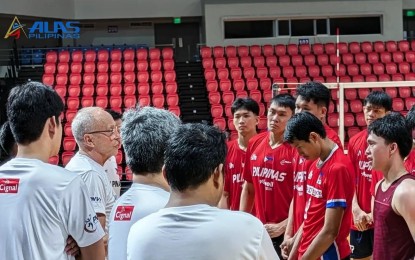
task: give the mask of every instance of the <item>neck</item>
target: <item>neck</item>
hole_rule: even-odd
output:
[[[385,180],[386,183],[389,184],[393,183],[395,180],[406,174],[407,174],[407,172],[404,166],[403,160],[399,158],[399,160],[393,160],[391,164],[383,171],[383,173]]]
[[[137,175],[139,174],[134,174],[133,177],[133,183],[135,183],[157,187],[169,192],[171,190],[170,189],[167,182],[164,178],[162,173],[161,172],[159,173],[148,173],[144,175],[143,174]]]
[[[274,132],[270,132],[269,139],[269,144],[272,146],[279,144],[282,144],[284,140],[283,139],[283,134],[275,134]]]
[[[216,208],[218,201],[212,201],[212,192],[209,186],[210,190],[206,190],[206,189],[199,186],[199,187],[192,189],[188,189],[184,191],[172,190],[170,196],[169,200],[166,207],[175,207],[188,206],[202,204],[206,204]]]
[[[246,150],[247,147],[250,139],[255,135],[256,135],[256,132],[251,132],[253,133],[249,133],[245,135],[239,134],[238,137],[238,143],[240,148],[244,150]]]
[[[102,166],[103,166],[106,161],[107,159],[108,161],[109,157],[105,157],[98,153],[94,150],[88,150],[80,147],[79,152],[79,153],[89,157],[96,162]]]
[[[51,152],[48,148],[48,145],[43,143],[40,139],[37,141],[33,142],[28,145],[24,145],[18,144],[18,151],[16,155],[16,158],[22,158],[37,159],[43,162],[47,163],[49,160]],[[39,149],[39,148],[43,148],[44,149]]]
[[[326,138],[322,140],[322,150],[320,155],[320,159],[323,163],[326,160],[334,148],[335,147],[335,143],[330,140],[331,139]]]

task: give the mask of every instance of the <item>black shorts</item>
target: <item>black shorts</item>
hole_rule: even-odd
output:
[[[371,256],[373,252],[374,230],[372,229],[371,229],[363,231],[351,230],[350,235],[350,244],[352,253],[351,254],[351,258],[358,259],[365,258]]]
[[[282,252],[280,246],[282,243],[284,239],[284,235],[281,235],[281,236],[273,238],[271,238],[274,248],[278,255],[280,259],[284,259],[282,257]]]

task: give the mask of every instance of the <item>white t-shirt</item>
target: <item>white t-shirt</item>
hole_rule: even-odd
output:
[[[115,156],[111,156],[104,164],[103,167],[105,171],[107,174],[108,179],[116,195],[116,199],[118,199],[120,196],[121,185],[119,176],[117,172],[117,168],[118,169]]]
[[[70,234],[80,247],[86,247],[98,241],[103,237],[104,233],[89,199],[87,188],[79,176],[60,167],[42,162],[36,159],[15,158],[0,167],[0,259],[11,259],[15,260],[32,259],[74,259],[65,253],[66,240]]]
[[[206,205],[195,205],[180,207],[164,208],[136,222],[130,229],[127,246],[127,260],[137,260],[191,259],[203,260],[220,259],[279,259],[276,253],[270,238],[262,223],[250,214],[220,209]]]
[[[106,233],[108,230],[108,222],[111,211],[115,201],[115,194],[110,184],[105,171],[103,167],[99,164],[87,156],[83,155],[78,152],[68,163],[65,168],[73,172],[80,174],[87,187],[90,197],[91,201],[96,213],[100,213],[106,215]]]
[[[135,183],[133,183],[129,190],[122,195],[116,202],[111,213],[109,223],[109,233],[108,256],[108,260],[123,260],[127,259],[127,242],[128,234],[132,225],[140,219],[148,215],[157,211],[165,206],[169,198],[169,192],[157,187]]]

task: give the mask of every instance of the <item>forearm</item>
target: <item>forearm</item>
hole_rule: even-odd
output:
[[[253,188],[249,188],[248,186],[253,185],[246,182],[245,182],[241,195],[240,205],[239,210],[241,211],[248,212],[248,213],[252,212],[253,207],[254,203],[255,194]]]
[[[329,232],[323,229],[320,232],[315,238],[308,248],[306,252],[304,254],[302,258],[302,260],[314,260],[319,258],[326,252],[329,247],[334,241],[337,236],[337,234],[332,232]]]
[[[356,192],[354,192],[354,194],[352,202],[352,208],[353,214],[355,214],[361,211],[362,211],[359,205]]]
[[[293,208],[293,201],[291,201],[289,211],[287,222],[287,223],[284,236],[284,240],[288,239],[292,237],[293,237],[293,213],[294,215]]]
[[[302,236],[303,230],[303,226],[302,224],[298,231],[294,234],[294,240],[290,253],[288,260],[297,259],[298,257],[298,251]]]

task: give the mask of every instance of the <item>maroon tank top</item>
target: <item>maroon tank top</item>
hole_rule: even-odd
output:
[[[401,260],[414,259],[415,255],[415,242],[403,217],[396,214],[392,208],[391,204],[394,192],[401,182],[406,179],[415,179],[415,176],[407,174],[394,181],[386,191],[383,192],[380,185],[385,181],[383,179],[380,183],[375,196],[374,215],[374,239],[373,260]]]

